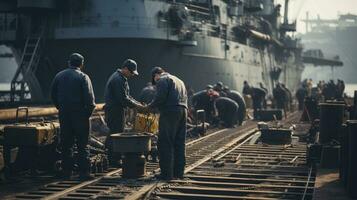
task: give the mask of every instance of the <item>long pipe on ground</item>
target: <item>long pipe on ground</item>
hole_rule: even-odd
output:
[[[28,107],[28,117],[37,117],[52,116],[58,114],[58,110],[54,107]],[[12,108],[14,109],[1,109],[0,112],[0,121],[5,120],[15,120],[16,118],[16,114],[17,108]],[[26,118],[26,112],[25,112],[22,110],[21,109],[18,113],[18,119],[22,119]],[[98,111],[103,110],[103,108],[104,104],[97,104],[95,110]]]

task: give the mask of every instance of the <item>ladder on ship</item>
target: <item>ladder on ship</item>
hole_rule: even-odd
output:
[[[40,61],[40,50],[43,33],[44,32],[40,32],[42,33],[36,36],[32,35],[27,38],[24,47],[21,59],[19,65],[15,74],[11,82],[10,100],[11,102],[20,101],[25,101],[31,99],[43,99],[43,95],[41,87],[39,82],[35,74]]]

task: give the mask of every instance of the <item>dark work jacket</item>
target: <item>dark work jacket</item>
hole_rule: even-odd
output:
[[[140,102],[148,104],[151,103],[155,96],[156,92],[156,90],[154,86],[148,86],[144,88],[143,88],[139,96],[139,100]]]
[[[149,105],[150,108],[157,108],[161,111],[172,111],[176,110],[181,107],[187,108],[187,92],[184,83],[178,78],[168,73],[163,73],[158,81],[157,80],[156,87],[156,94],[154,99]]]
[[[263,89],[259,88],[252,87],[251,89],[252,93],[253,108],[256,109],[261,109],[263,102],[265,99],[266,93]]]
[[[239,106],[238,111],[239,120],[241,120],[241,121],[245,118],[246,112],[246,103],[243,97],[238,91],[232,90],[227,93],[227,97],[235,101],[238,105]]]
[[[122,71],[118,70],[113,73],[109,79],[106,84],[105,93],[105,109],[113,109],[111,108],[122,110],[127,107],[132,108],[140,104],[139,102],[138,102],[130,95],[128,81],[127,83],[127,78],[123,76],[121,72]]]
[[[274,88],[273,92],[273,96],[276,101],[281,103],[281,102],[285,103],[288,98],[286,93],[283,88],[279,87],[275,87],[277,88]]]
[[[299,101],[303,101],[308,94],[308,91],[304,88],[300,87],[297,91],[296,93],[296,97],[298,100]]]
[[[238,111],[239,107],[239,105],[233,100],[227,97],[218,97],[215,101],[215,105],[214,103],[217,113],[218,111],[219,116],[228,115],[232,117],[234,117],[233,114],[234,114]]]
[[[192,105],[195,109],[196,110],[203,109],[207,109],[210,101],[210,99],[209,95],[208,95],[206,90],[202,90],[202,91],[197,92],[193,94],[192,99]]]
[[[51,96],[53,102],[57,109],[61,112],[83,112],[89,117],[92,113],[95,107],[94,94],[91,81],[89,77],[78,68],[73,67],[69,67],[56,75],[52,83]]]

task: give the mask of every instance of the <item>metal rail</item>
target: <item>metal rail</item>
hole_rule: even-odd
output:
[[[249,138],[242,142],[233,144],[223,152],[187,171],[185,180],[174,180],[168,183],[158,183],[146,193],[137,199],[154,199],[158,198],[169,199],[251,199],[259,200],[282,199],[312,199],[314,189],[315,175],[315,170],[306,165],[306,144],[300,143],[293,145],[278,145],[256,144],[249,144]],[[297,119],[293,117],[285,121],[286,124]]]
[[[16,196],[17,199],[44,199],[48,200],[53,199],[77,199],[100,198],[103,193],[114,193],[113,198],[122,198],[132,192],[140,190],[143,186],[145,190],[149,186],[148,181],[152,180],[154,173],[158,171],[158,163],[148,163],[147,169],[149,172],[150,176],[141,180],[134,181],[133,185],[130,185],[126,179],[122,179],[120,175],[121,173],[121,169],[117,169],[103,174],[99,174],[99,177],[93,180],[82,182],[78,180],[62,181],[57,182],[45,185],[37,190]],[[197,160],[209,158],[214,155],[213,152],[239,136],[256,127],[256,122],[247,122],[246,125],[235,129],[227,129],[219,130],[196,140],[191,141],[186,144],[187,154],[187,164],[189,165],[194,164]]]
[[[289,184],[296,183],[303,184],[307,181],[300,181],[306,170],[302,167],[294,169],[297,174],[294,176],[290,174],[292,168],[287,167],[280,169],[274,168],[262,170],[268,164],[274,165],[270,162],[275,160],[271,157],[280,155],[281,161],[294,161],[289,162],[291,166],[298,164],[305,159],[301,151],[294,151],[286,150],[286,155],[278,153],[282,148],[261,148],[261,153],[271,153],[270,157],[264,156],[266,163],[255,162],[253,166],[249,166],[254,156],[243,153],[249,150],[249,146],[244,145],[255,132],[256,123],[248,121],[245,125],[234,129],[226,129],[220,130],[186,144],[187,158],[187,167],[185,171],[187,175],[191,178],[191,184],[197,184],[191,177],[193,173],[210,173],[220,171],[221,173],[217,180],[225,180],[220,182],[198,180],[200,184],[204,184],[208,185],[213,184],[215,188],[225,184],[228,187],[232,187],[232,181],[243,181],[243,183],[236,183],[235,187],[240,187],[259,188],[263,187],[276,188],[285,187],[285,189],[300,189],[300,185],[289,188]],[[93,180],[85,182],[81,182],[78,180],[62,181],[50,184],[28,193],[16,196],[17,199],[72,199],[123,199],[140,199],[150,197],[153,191],[155,195],[160,196],[157,192],[158,188],[166,187],[167,183],[154,180],[154,173],[158,172],[158,163],[148,163],[147,170],[151,176],[136,180],[130,180],[121,178],[121,169],[117,169],[104,174],[99,174],[99,177]],[[227,174],[231,174],[236,169],[228,167],[212,169],[210,165],[212,160],[218,162],[222,160],[232,159],[232,157],[237,158],[236,163],[245,160],[249,163],[239,163],[243,166],[248,165],[237,174],[244,177],[233,179],[226,178]],[[278,176],[287,179],[293,178],[297,181],[286,181],[279,185],[274,185],[274,183],[281,183],[280,179],[277,180],[264,178],[270,175],[270,174],[283,173]],[[254,182],[250,184],[244,183],[248,181],[250,176],[255,177],[255,181],[271,181],[272,184],[261,184],[257,187]],[[292,113],[286,123],[288,123],[297,119]],[[308,183],[307,194],[309,196],[312,186]],[[201,196],[194,195],[189,197],[198,200]],[[168,184],[183,184],[178,181]],[[188,190],[185,188],[175,188],[178,190]],[[220,190],[212,189],[217,192],[223,192]],[[250,151],[257,154],[259,152]],[[227,190],[228,193],[233,191]],[[254,171],[255,175],[251,175]],[[274,194],[282,194],[277,192]],[[228,183],[223,182],[228,180]]]

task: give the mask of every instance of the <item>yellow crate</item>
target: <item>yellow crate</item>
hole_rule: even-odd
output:
[[[159,114],[147,113],[148,114],[138,113],[136,115],[134,127],[134,131],[139,132],[143,132],[154,133],[154,134],[158,133],[159,123]]]

